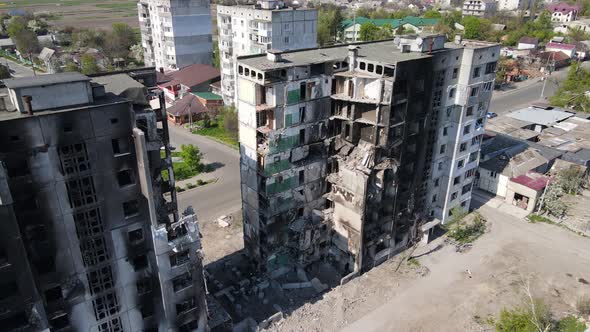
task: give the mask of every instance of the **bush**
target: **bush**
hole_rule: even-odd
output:
[[[175,187],[177,192],[182,192],[186,190],[187,189],[182,188],[178,186]]]
[[[579,314],[587,316],[590,315],[590,295],[585,295],[581,297],[580,297],[576,303],[576,308],[579,313]]]
[[[484,221],[479,217],[471,223],[463,224],[458,224],[450,229],[447,236],[462,244],[473,242],[475,240],[483,234],[484,234],[486,227]]]
[[[192,183],[187,183],[186,185],[187,189],[192,189],[196,187],[196,185]]]
[[[197,181],[197,185],[200,186],[207,184],[207,182],[201,179],[198,179]]]
[[[182,144],[181,147],[180,155],[182,158],[184,163],[192,170],[197,172],[201,171],[202,166],[201,161],[202,155],[198,147],[191,144],[187,145]]]
[[[197,173],[194,169],[190,168],[186,163],[182,162],[174,162],[173,165],[174,175],[176,180],[184,180],[192,177],[196,175]]]
[[[534,322],[543,327],[551,326],[551,314],[548,308],[543,301],[539,299],[534,299],[535,314],[529,307],[516,307],[511,310],[503,309],[498,320],[493,323],[497,332],[533,332],[539,330]]]
[[[587,329],[584,323],[578,320],[575,316],[569,315],[568,315],[557,322],[557,327],[556,331],[561,332],[583,332]]]
[[[539,222],[549,223],[553,223],[550,219],[536,214],[532,214],[528,216],[528,218],[532,223]]]

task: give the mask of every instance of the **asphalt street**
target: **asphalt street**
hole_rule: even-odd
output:
[[[190,134],[187,130],[182,127],[170,125],[170,136],[171,144],[179,150],[182,144],[192,144],[198,147],[203,154],[206,163],[214,163],[216,169],[213,174],[219,181],[204,186],[180,193],[179,192],[178,199],[179,211],[183,211],[189,205],[194,208],[200,222],[208,222],[222,215],[226,215],[238,211],[241,207],[240,179],[239,168],[239,152],[232,148],[199,135]]]
[[[0,63],[4,65],[8,65],[12,76],[15,78],[33,76],[33,70],[30,68],[17,63],[12,61],[5,58],[0,58]],[[41,73],[37,72],[37,76]]]

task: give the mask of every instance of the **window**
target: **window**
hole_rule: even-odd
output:
[[[124,216],[127,218],[134,216],[139,214],[139,204],[137,200],[131,200],[133,201],[124,202],[123,204],[123,208]]]
[[[299,183],[300,185],[304,184],[305,178],[305,174],[304,170],[300,170],[299,173]]]
[[[129,144],[127,140],[125,139],[112,139],[112,146],[113,152],[115,156],[124,154],[129,153]]]
[[[479,88],[475,87],[471,89],[471,91],[470,95],[471,97],[475,97],[479,94],[478,93]]]
[[[140,254],[142,255],[135,256],[132,261],[132,265],[133,265],[135,271],[139,271],[144,269],[148,267],[148,259],[146,254]]]
[[[116,294],[113,292],[99,297],[92,301],[95,317],[98,321],[106,318],[117,313],[120,308]]]
[[[455,94],[455,88],[451,88],[449,91],[449,98],[453,98]]]
[[[97,200],[94,184],[93,180],[91,176],[89,176],[80,178],[67,181],[66,185],[70,206],[74,208],[82,207],[86,205],[94,204]]]
[[[54,317],[49,320],[49,323],[51,327],[51,331],[58,331],[69,326],[69,319],[67,314],[63,313]]]
[[[112,271],[110,266],[106,265],[96,270],[87,273],[87,277],[88,281],[89,289],[91,295],[95,295],[103,292],[113,287],[114,284],[113,279]]]
[[[439,187],[440,183],[440,181],[437,177],[437,179],[435,179],[434,183],[434,187]]]
[[[457,200],[458,192],[453,192],[451,195],[451,201],[455,200],[456,198]]]
[[[63,299],[62,288],[59,286],[48,289],[44,292],[46,301],[50,303],[61,300]],[[19,288],[15,288],[16,291]]]
[[[71,133],[73,130],[72,125],[70,124],[64,124],[63,129],[63,131],[67,133]]]
[[[464,201],[463,202],[462,201],[460,205],[463,209],[464,208],[466,207],[466,203],[468,202]]]
[[[469,192],[471,191],[471,184],[467,184],[462,187],[462,195],[464,195]]]
[[[299,134],[299,144],[301,145],[305,144],[305,129],[300,129]]]
[[[485,74],[490,74],[494,72],[495,72],[496,66],[496,62],[489,62],[491,63],[487,63],[485,69]]]
[[[109,259],[105,240],[103,236],[99,237],[93,238],[86,240],[80,240],[80,249],[83,260],[84,266],[91,266],[105,261]]]
[[[12,135],[14,136],[10,136],[10,141],[15,142],[20,140],[20,137],[16,135]]]
[[[450,117],[452,113],[453,109],[453,106],[449,106],[448,108],[447,106],[446,113],[447,117]]]
[[[473,162],[477,160],[478,153],[476,152],[474,152],[469,155],[468,163],[469,163]]]
[[[179,315],[186,312],[192,310],[190,309],[196,308],[196,299],[195,297],[191,297],[187,299],[176,304],[176,309],[177,315]]]
[[[118,118],[111,118],[110,121],[111,124],[115,124],[118,123]]]
[[[474,67],[473,78],[476,78],[480,76],[480,67],[476,67],[475,69]]]
[[[289,36],[285,36],[284,39],[284,43],[289,43],[290,41]]]
[[[455,185],[459,184],[461,179],[460,180],[460,176],[456,176],[458,177],[455,177],[453,181],[453,185]]]
[[[467,143],[461,143],[460,146],[460,152],[462,152],[466,150],[467,148]]]
[[[138,295],[143,295],[151,292],[152,290],[152,281],[150,277],[143,277],[139,279],[138,279],[136,283],[136,286]]]
[[[432,196],[432,203],[435,203],[437,199],[437,195],[436,194]]]
[[[492,171],[490,171],[490,176],[493,178],[497,178],[497,174],[498,175],[496,172]]]
[[[359,69],[362,70],[366,70],[366,63],[364,62],[359,62]]]
[[[188,249],[178,253],[174,253],[169,256],[170,262],[170,266],[173,267],[181,265],[189,261],[190,260],[189,251]]]
[[[185,273],[180,275],[172,279],[172,283],[174,292],[177,292],[181,290],[191,286],[192,284],[192,277],[189,271]]]
[[[466,179],[470,178],[474,176],[476,172],[476,169],[474,168],[472,169],[471,169],[465,172],[464,177],[464,179]]]
[[[460,160],[459,162],[458,160],[457,167],[459,168],[463,168],[465,163],[465,160]]]
[[[446,149],[446,145],[444,144],[440,146],[439,153],[441,154],[445,153]]]
[[[452,75],[452,79],[456,79],[458,76],[458,68],[454,68],[453,71]]]
[[[129,231],[128,234],[129,242],[133,244],[135,244],[143,241],[144,239],[143,234],[143,230],[140,228],[132,231]]]
[[[491,91],[493,86],[493,82],[487,82],[483,85],[484,91]]]
[[[466,116],[470,116],[473,115],[473,106],[471,106],[467,108],[466,112]]]
[[[442,170],[443,168],[443,162],[439,162],[438,165],[438,170]]]
[[[136,183],[135,182],[133,171],[134,170],[128,169],[124,170],[122,170],[117,173],[117,180],[120,187],[123,187],[129,185]]]
[[[466,135],[470,133],[471,129],[471,125],[470,124],[465,126],[463,131],[463,135]]]
[[[443,136],[447,136],[448,134],[448,127],[444,127],[443,130]]]
[[[367,71],[372,72],[374,71],[374,64],[370,63],[367,65]]]
[[[302,124],[305,120],[305,115],[306,107],[304,106],[299,108],[300,117],[300,121]]]
[[[471,141],[472,146],[477,145],[480,143],[480,137],[483,135],[480,135],[472,138],[472,143]]]

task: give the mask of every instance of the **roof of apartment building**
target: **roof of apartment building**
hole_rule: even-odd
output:
[[[90,81],[90,78],[87,76],[77,72],[65,72],[67,73],[62,73],[47,75],[41,75],[37,76],[20,78],[9,79],[3,80],[6,87],[11,89],[15,89],[27,87],[33,87],[46,85],[61,84],[71,82]]]
[[[201,113],[208,112],[208,110],[199,100],[195,95],[189,93],[179,100],[175,102],[173,106],[167,108],[167,113],[172,114],[175,116],[189,115],[189,111],[192,114],[197,114]]]
[[[165,72],[163,76],[162,73],[158,74],[158,82],[166,82],[165,86],[179,84],[191,87],[210,81],[219,79],[221,74],[217,68],[203,64],[193,64],[176,71]]]
[[[489,156],[492,158],[507,151],[512,151],[512,155],[528,148],[533,148],[545,158],[549,160],[553,160],[563,155],[563,152],[553,148],[531,141],[499,133],[490,133],[486,132],[486,137],[481,148],[481,155],[483,160]]]
[[[328,47],[289,51],[282,52],[281,57],[282,61],[275,62],[268,59],[265,54],[261,54],[238,57],[238,62],[262,71],[268,71],[300,65],[319,63],[330,61],[344,61],[348,56],[349,46],[356,46],[359,58],[365,58],[374,61],[389,64],[432,56],[427,53],[413,52],[402,52],[396,44],[391,40],[384,40],[382,41],[365,42],[337,45]],[[460,45],[452,42],[445,43],[445,49],[458,48],[482,48],[492,46],[498,44],[486,42],[464,40]],[[432,34],[414,34],[402,36],[407,39],[432,36]],[[433,51],[433,53],[444,51],[444,49]]]
[[[533,106],[517,110],[508,114],[509,117],[519,120],[545,126],[549,126],[562,121],[575,115],[560,108],[547,109],[532,107]]]
[[[546,9],[552,12],[557,12],[568,13],[572,11],[579,11],[579,6],[575,5],[570,5],[564,2],[560,2],[558,3],[554,3],[547,5]]]
[[[379,27],[388,24],[395,28],[399,27],[401,25],[406,24],[410,24],[417,27],[428,26],[433,26],[437,24],[439,20],[438,18],[425,18],[413,16],[407,16],[401,19],[372,19],[360,16],[353,20],[347,19],[342,22],[342,27],[347,28],[351,26],[356,23],[361,25],[365,23],[372,23]]]

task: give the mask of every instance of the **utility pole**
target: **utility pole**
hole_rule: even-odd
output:
[[[353,34],[354,42],[358,41],[357,40],[356,25],[356,11],[354,11],[353,14]]]
[[[30,59],[33,72],[34,76],[36,76],[35,65],[33,59],[32,53],[29,53],[29,59]]]
[[[548,64],[552,61],[554,53],[551,53],[551,55],[548,60],[547,62],[546,69],[545,77],[544,78],[543,85],[540,97],[541,101],[544,97],[544,93],[547,81],[550,74],[549,69],[550,64]]]

